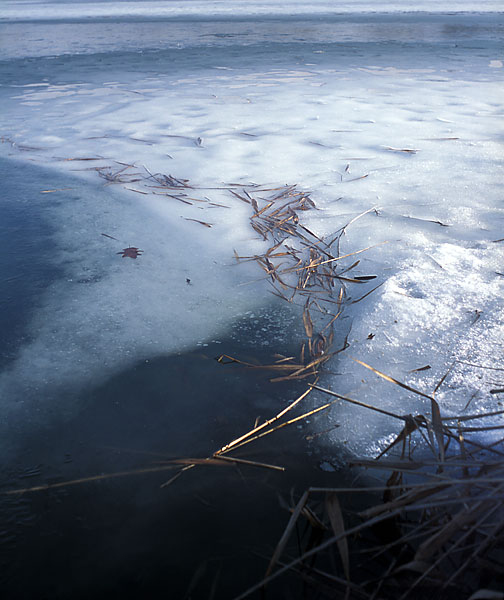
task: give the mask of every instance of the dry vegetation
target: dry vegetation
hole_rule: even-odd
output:
[[[291,509],[291,517],[270,561],[264,579],[237,599],[252,597],[279,576],[298,576],[304,583],[302,598],[353,598],[374,599],[444,598],[493,599],[503,598],[504,570],[504,466],[503,439],[486,446],[473,436],[488,430],[504,429],[504,426],[484,426],[486,418],[501,415],[504,411],[455,417],[442,417],[433,392],[430,415],[388,415],[404,422],[403,428],[392,443],[375,459],[353,459],[351,466],[385,473],[383,484],[360,487],[309,488]],[[369,410],[384,411],[313,385],[317,389],[340,400],[359,404]],[[360,511],[349,510],[352,500],[347,496],[358,496],[362,502],[362,494],[368,507]],[[424,394],[373,369],[380,376],[416,394]],[[414,460],[410,452],[420,447],[423,451],[420,459]],[[294,537],[298,543],[288,545]]]
[[[406,393],[430,399],[430,414],[398,415],[319,386],[318,377],[324,364],[348,346],[347,340],[335,340],[334,324],[349,303],[359,301],[377,288],[368,289],[360,298],[350,299],[346,285],[363,285],[376,275],[351,276],[359,261],[353,257],[366,249],[344,255],[340,251],[341,240],[354,219],[328,238],[321,238],[302,224],[302,213],[318,209],[310,194],[293,185],[272,188],[255,185],[227,184],[215,189],[225,190],[233,198],[251,206],[250,226],[266,242],[267,250],[258,256],[234,256],[238,262],[255,261],[271,284],[273,293],[287,302],[300,305],[305,335],[298,357],[277,354],[270,364],[258,365],[224,354],[217,359],[223,364],[231,363],[272,370],[272,381],[305,380],[306,390],[289,406],[207,457],[178,459],[145,469],[86,478],[81,480],[9,491],[16,494],[105,478],[176,469],[164,487],[194,467],[229,464],[240,464],[278,470],[284,467],[233,457],[232,452],[342,401],[361,406],[363,411],[377,411],[403,423],[397,438],[373,460],[356,458],[351,466],[380,472],[379,485],[343,488],[309,488],[291,508],[291,517],[266,569],[265,578],[238,598],[265,597],[269,583],[280,577],[300,578],[300,598],[350,598],[374,600],[417,598],[465,598],[470,600],[503,598],[504,544],[504,450],[502,438],[486,446],[481,440],[482,431],[504,429],[502,425],[485,426],[486,418],[501,415],[504,411],[445,418],[435,397],[446,375],[430,396],[361,363]],[[134,165],[118,165],[118,169],[107,166],[92,167],[109,184],[121,184],[139,194],[158,194],[187,205],[229,206],[215,203],[199,192],[210,189],[194,186],[185,179],[138,170]],[[303,401],[315,390],[328,400],[315,408],[300,411]],[[357,511],[350,510],[352,494],[366,499],[367,507]],[[190,219],[208,228],[212,222]],[[416,150],[387,148],[392,151],[413,152]],[[420,458],[413,459],[413,447]],[[100,160],[81,158],[66,160]]]

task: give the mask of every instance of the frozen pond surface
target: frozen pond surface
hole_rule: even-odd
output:
[[[2,450],[19,465],[54,464],[76,449],[69,441],[57,451],[39,441],[65,427],[90,434],[98,420],[97,401],[112,410],[118,396],[133,410],[134,390],[152,384],[151,399],[178,380],[183,356],[196,372],[206,372],[195,356],[241,351],[268,360],[269,354],[296,352],[303,335],[299,306],[284,305],[270,294],[270,287],[255,263],[234,264],[233,252],[251,256],[268,248],[249,226],[250,209],[222,188],[226,184],[296,185],[310,192],[319,210],[303,213],[303,223],[319,236],[330,235],[359,214],[370,211],[348,228],[341,250],[350,253],[364,249],[354,275],[377,275],[373,283],[346,287],[350,301],[381,285],[358,303],[347,305],[342,322],[350,347],[328,364],[321,383],[337,391],[402,414],[425,409],[416,397],[380,379],[351,360],[355,357],[427,393],[452,369],[436,396],[444,413],[501,409],[501,395],[489,391],[503,387],[504,209],[502,203],[502,94],[504,17],[492,2],[452,2],[448,15],[438,2],[398,3],[343,2],[337,13],[326,3],[291,2],[288,15],[279,3],[205,2],[3,2],[0,12],[0,126],[4,196],[2,202],[2,250],[13,258],[1,267],[3,337],[0,378]],[[338,406],[330,415],[311,424],[315,431],[340,426],[318,439],[325,458],[337,464],[342,446],[357,454],[372,454],[383,447],[396,425]],[[206,188],[190,205],[171,198],[139,193],[134,184],[104,186],[94,167],[123,168],[119,163],[135,165],[127,172],[169,174]],[[291,388],[268,392],[266,385],[241,416],[233,415],[222,437],[240,433],[258,414],[274,414],[293,393]],[[212,451],[214,412],[210,398],[198,414],[192,438],[201,439],[200,452]],[[99,462],[79,466],[81,476],[126,466]],[[180,455],[187,451],[183,436],[172,435],[174,446],[146,449]],[[115,253],[131,245],[145,251],[137,260],[123,259]],[[149,412],[135,407],[133,418],[147,427]],[[160,431],[171,417],[154,405]],[[127,429],[129,407],[114,419]],[[129,389],[125,382],[140,370],[139,381]],[[8,486],[23,485],[10,470]],[[114,436],[105,428],[97,445]],[[236,383],[239,396],[251,383]],[[218,398],[223,379],[213,383]],[[221,398],[220,414],[230,408]]]

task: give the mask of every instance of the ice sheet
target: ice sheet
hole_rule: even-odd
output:
[[[23,60],[23,39],[12,50],[11,60],[4,61],[0,131],[6,140],[2,151],[96,183],[96,172],[84,170],[92,164],[68,159],[101,157],[95,164],[134,163],[140,171],[169,173],[212,188],[230,182],[280,185],[294,183],[310,191],[320,210],[306,217],[306,224],[319,235],[330,234],[362,211],[376,208],[349,228],[343,248],[349,252],[386,242],[362,254],[358,273],[376,275],[380,288],[344,312],[352,324],[349,349],[334,360],[324,382],[340,392],[405,413],[422,408],[416,397],[380,380],[351,360],[357,358],[429,393],[453,363],[453,371],[438,394],[443,411],[495,409],[502,404],[489,390],[502,385],[502,373],[465,364],[502,369],[503,218],[502,195],[498,170],[502,161],[502,49],[497,41],[503,16],[447,15],[387,23],[396,36],[358,37],[377,25],[354,12],[376,10],[376,4],[348,3],[337,9],[354,13],[352,23],[336,21],[349,38],[336,40],[325,23],[294,21],[288,25],[252,19],[243,38],[212,38],[202,45],[201,20],[183,25],[198,36],[198,44],[147,44],[149,50],[124,51],[128,34],[106,49],[87,37],[64,41],[62,34]],[[239,285],[262,274],[249,264],[231,268],[233,249],[250,254],[265,246],[249,228],[247,208],[221,190],[208,190],[209,200],[228,206],[189,205],[109,187],[110,204],[104,209],[104,197],[85,195],[53,208],[69,279],[53,286],[33,324],[34,341],[25,345],[12,369],[0,381],[4,396],[14,402],[21,388],[37,392],[52,383],[84,382],[113,372],[121,363],[179,350],[215,337],[240,315],[270,301],[264,280],[251,287]],[[341,424],[333,438],[357,452],[371,452],[384,443],[392,427],[370,414],[363,428],[360,413],[341,407],[330,417]],[[151,17],[159,11],[204,11],[200,3],[144,3],[41,5],[45,17],[98,17],[138,10]],[[145,250],[141,260],[103,258],[101,230]],[[449,10],[491,11],[493,4],[453,2]],[[246,4],[248,14],[282,9],[280,4]],[[211,3],[216,12],[244,10],[244,3]],[[20,5],[6,2],[2,14],[12,20],[19,17]],[[88,270],[100,275],[88,285],[73,285]],[[236,32],[233,19],[219,24],[221,37]],[[356,299],[372,287],[349,287],[349,294]],[[290,3],[289,13],[309,10],[304,3]],[[420,9],[438,11],[439,3],[422,2]],[[325,3],[317,3],[311,13],[328,10]],[[397,5],[380,4],[380,10],[399,10]],[[186,218],[213,223],[209,229]],[[268,40],[258,33],[268,27]]]
[[[502,12],[502,4],[496,0],[482,0],[476,3],[472,0],[451,0],[446,4],[433,0],[397,0],[393,1],[351,0],[336,3],[326,0],[315,0],[309,3],[304,0],[274,0],[270,1],[230,0],[225,1],[185,0],[154,1],[150,0],[119,1],[45,0],[8,0],[3,2],[1,18],[12,20],[35,20],[130,17],[128,18],[190,17],[194,18],[222,16],[251,16],[255,17],[295,15],[324,15],[338,13],[365,13],[442,12]]]

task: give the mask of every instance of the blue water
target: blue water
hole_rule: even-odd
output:
[[[44,211],[44,205],[53,200],[41,194],[41,190],[49,189],[63,179],[35,166],[29,169],[22,163],[0,158],[0,177],[2,181],[2,194],[0,198],[0,271],[0,330],[2,334],[2,342],[0,348],[0,370],[14,359],[20,346],[29,340],[30,333],[28,326],[32,314],[37,308],[46,288],[62,274],[57,265],[53,263],[52,258],[57,248],[53,240],[54,226]]]
[[[380,14],[374,15],[351,13],[338,15],[268,16],[259,19],[238,14],[219,18],[208,15],[201,17],[156,18],[145,15],[131,19],[122,16],[105,20],[96,16],[70,20],[51,20],[40,22],[0,23],[0,56],[4,59],[48,56],[52,57],[124,51],[138,53],[158,50],[219,47],[226,48],[255,46],[273,43],[280,46],[295,42],[301,50],[304,44],[384,43],[431,44],[462,43],[479,39],[497,42],[502,39],[502,23],[491,14],[478,16],[477,22],[471,14]]]

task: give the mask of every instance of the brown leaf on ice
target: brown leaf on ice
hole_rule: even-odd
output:
[[[138,248],[134,247],[128,247],[117,253],[117,254],[121,254],[124,259],[124,257],[128,257],[134,259],[135,259],[143,253],[143,251]]]

